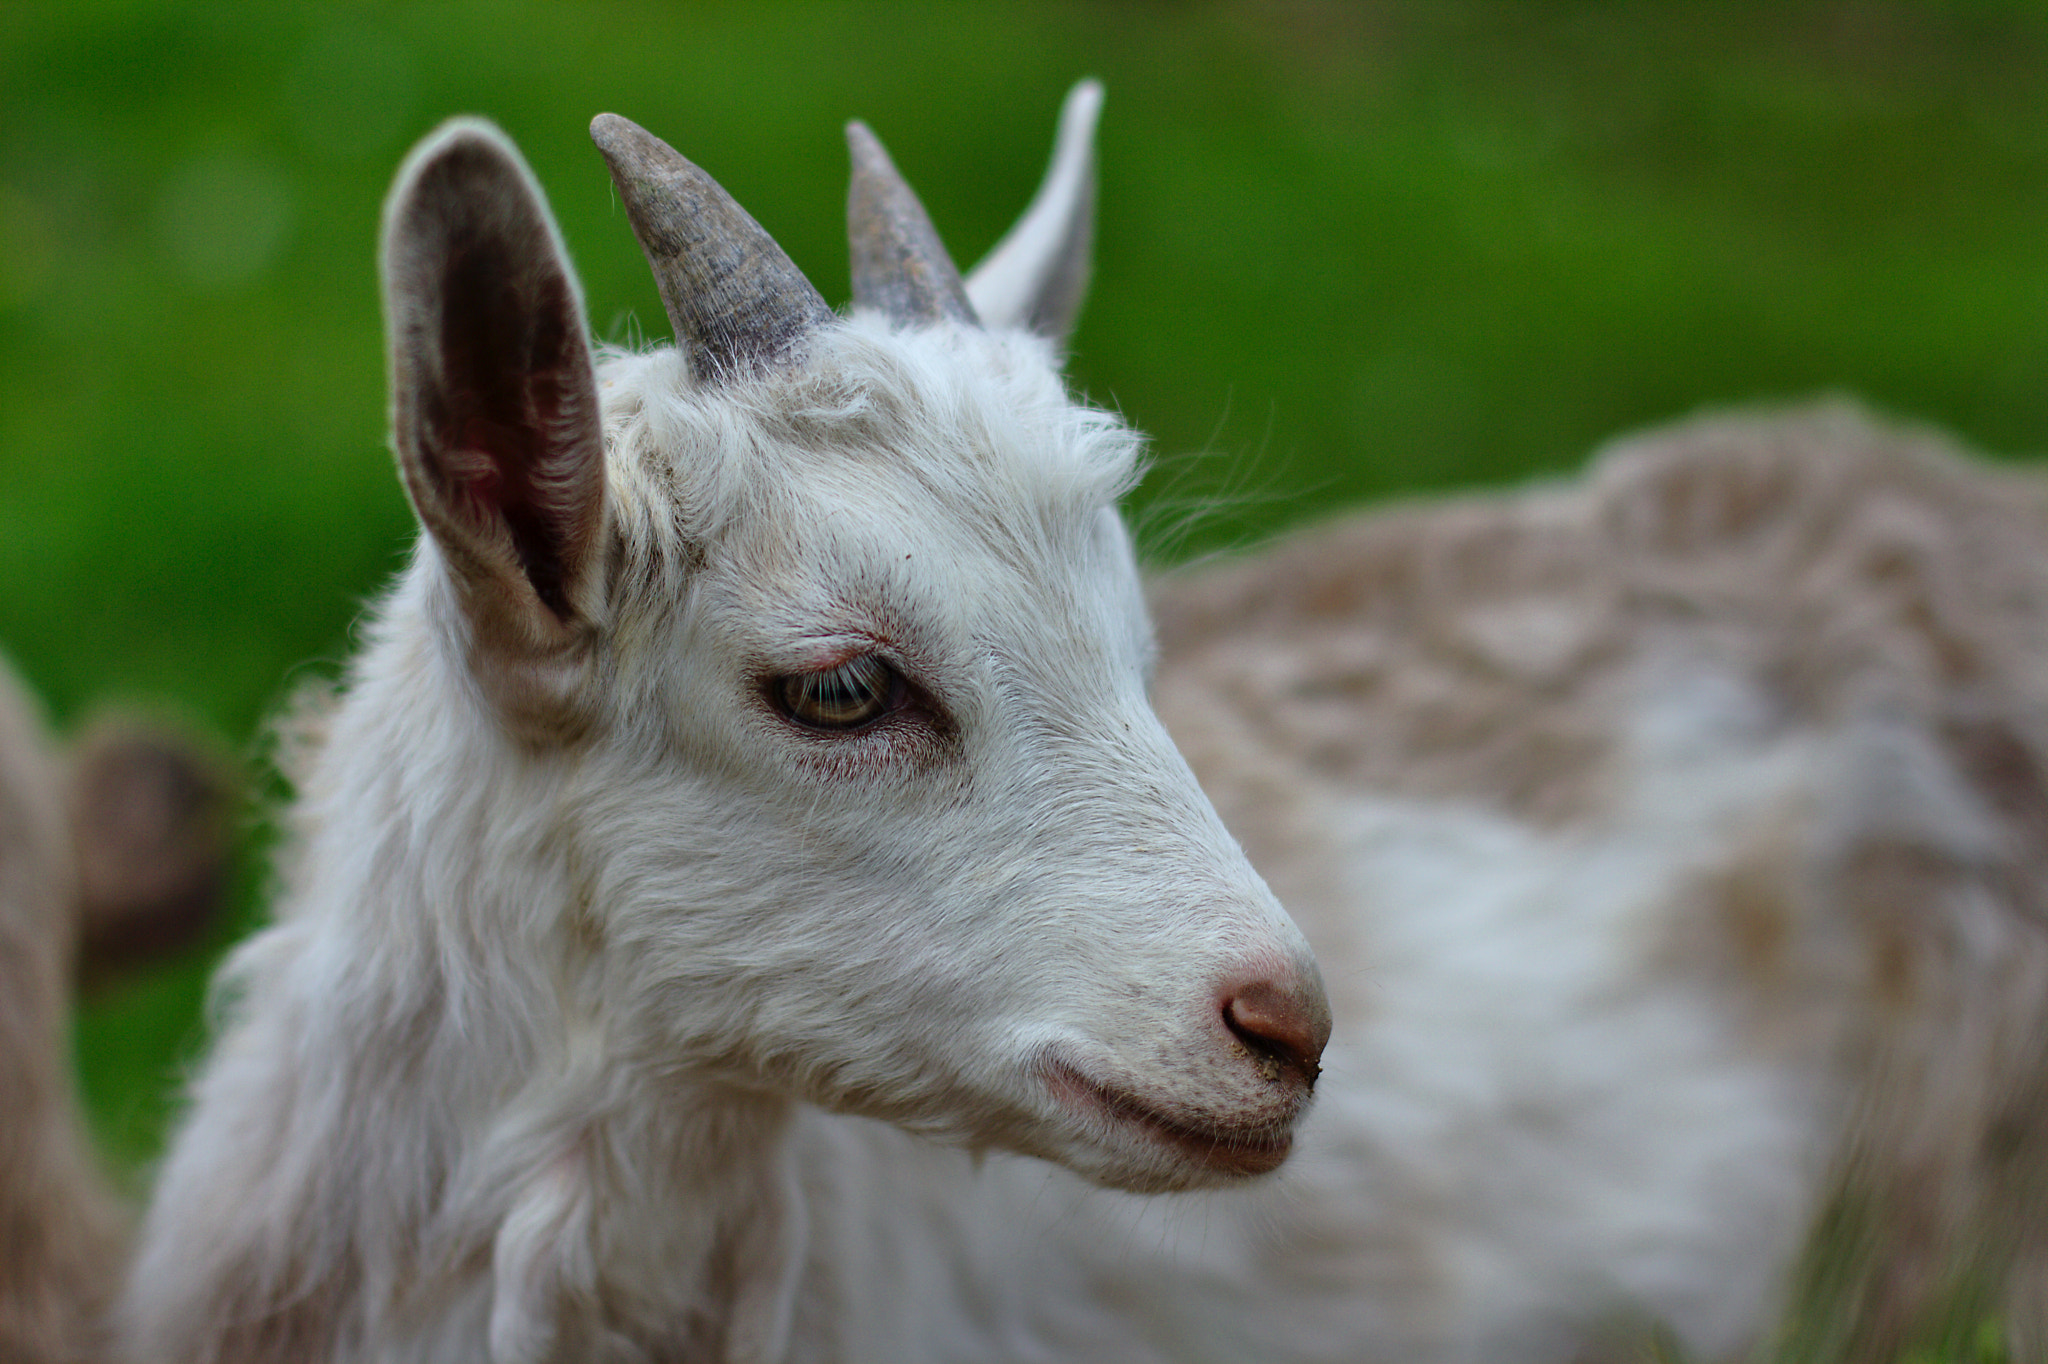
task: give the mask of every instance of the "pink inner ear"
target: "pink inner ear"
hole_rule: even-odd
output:
[[[543,510],[534,506],[540,471],[531,466],[539,457],[532,436],[488,416],[473,414],[464,417],[441,458],[441,469],[449,497],[457,513],[484,528],[521,509]]]
[[[574,285],[547,229],[545,211],[520,184],[504,184],[503,164],[469,165],[453,153],[435,178],[422,177],[417,208],[419,345],[401,352],[400,380],[423,495],[440,504],[428,523],[464,542],[460,558],[480,568],[502,557],[506,548],[544,606],[563,622],[575,618],[572,596],[602,501],[602,448],[593,378]]]
[[[542,603],[564,621],[574,614],[566,593],[573,551],[569,521],[572,509],[565,505],[568,488],[550,482],[536,431],[474,413],[455,421],[456,436],[443,444],[439,467],[443,499],[455,517],[487,535],[500,524],[509,534],[516,559]]]
[[[504,504],[502,489],[504,479],[502,470],[487,450],[466,443],[448,452],[446,467],[449,487],[458,514],[480,527],[489,525],[500,515]]]

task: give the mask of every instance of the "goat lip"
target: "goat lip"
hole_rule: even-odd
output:
[[[1292,1150],[1292,1119],[1244,1125],[1219,1125],[1168,1113],[1130,1092],[1098,1081],[1063,1060],[1048,1058],[1043,1064],[1043,1074],[1056,1095],[1070,1104],[1090,1109],[1120,1126],[1133,1127],[1218,1174],[1247,1176],[1268,1173],[1283,1163]]]

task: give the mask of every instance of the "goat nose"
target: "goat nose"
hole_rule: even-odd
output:
[[[1244,984],[1228,994],[1221,1007],[1226,1028],[1267,1068],[1268,1077],[1277,1081],[1290,1069],[1305,1085],[1313,1086],[1320,1073],[1320,1058],[1332,1030],[1326,997],[1311,979],[1287,988],[1266,979]]]

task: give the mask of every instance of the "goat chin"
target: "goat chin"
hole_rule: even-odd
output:
[[[592,126],[676,333],[673,349],[594,351],[553,218],[517,152],[488,124],[458,119],[412,153],[385,208],[383,263],[398,467],[423,531],[340,690],[310,719],[276,918],[224,966],[220,1031],[158,1180],[117,1318],[125,1357],[141,1360],[978,1359],[1564,1361],[1626,1355],[1653,1328],[1701,1357],[1735,1356],[1762,1342],[1804,1268],[1851,1359],[1895,1353],[1952,1304],[1993,1307],[2019,1356],[2048,1348],[2037,1268],[2048,1251],[2047,1040],[2048,562],[2039,489],[1844,407],[1707,419],[1619,445],[1576,483],[1353,519],[1144,589],[1114,504],[1138,474],[1138,438],[1067,394],[1054,363],[1085,278],[1098,88],[1077,88],[1041,195],[983,268],[962,279],[872,133],[851,129],[854,308],[841,318],[708,175],[613,115]]]

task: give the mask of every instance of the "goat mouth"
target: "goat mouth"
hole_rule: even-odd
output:
[[[1065,1061],[1049,1058],[1043,1064],[1044,1077],[1056,1095],[1072,1106],[1088,1109],[1122,1127],[1135,1128],[1193,1162],[1220,1174],[1247,1176],[1268,1173],[1282,1164],[1291,1152],[1293,1137],[1290,1121],[1274,1121],[1246,1124],[1208,1123],[1188,1115],[1172,1115],[1129,1092],[1093,1079]]]

